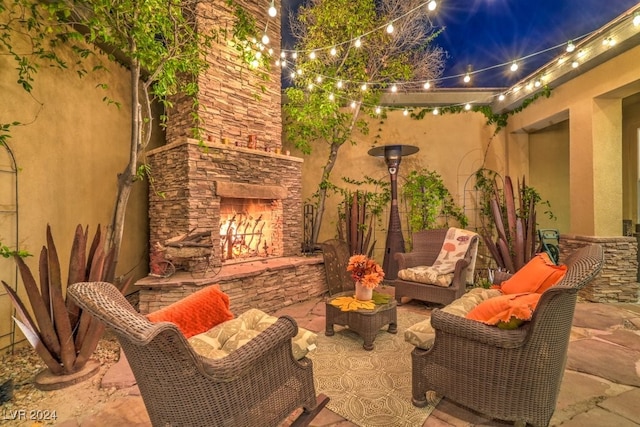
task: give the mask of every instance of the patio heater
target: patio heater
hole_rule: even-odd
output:
[[[391,207],[383,263],[382,267],[385,273],[385,279],[393,280],[397,278],[398,268],[397,263],[392,256],[397,252],[405,252],[405,245],[402,233],[398,207],[397,188],[397,179],[399,166],[402,157],[414,154],[418,152],[420,148],[409,145],[386,145],[372,148],[368,152],[368,154],[375,157],[384,157],[390,175],[391,187]]]

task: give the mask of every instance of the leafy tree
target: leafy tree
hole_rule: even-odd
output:
[[[178,95],[185,98],[192,109],[193,135],[199,139],[201,132],[198,110],[198,77],[208,66],[205,53],[218,42],[229,42],[235,46],[242,61],[253,68],[266,64],[269,59],[252,41],[259,33],[253,19],[234,0],[221,0],[232,12],[228,22],[213,13],[197,0],[75,0],[44,2],[37,0],[0,0],[0,9],[3,19],[0,23],[0,48],[13,57],[17,65],[18,82],[27,92],[31,92],[37,72],[42,66],[53,66],[63,69],[73,68],[80,78],[89,72],[107,69],[101,62],[102,57],[94,54],[95,46],[107,53],[109,60],[124,63],[130,71],[131,98],[125,101],[111,99],[108,95],[108,85],[101,85],[107,92],[104,101],[119,107],[123,101],[131,104],[131,135],[128,165],[117,175],[118,187],[107,243],[115,252],[113,267],[117,264],[123,233],[126,208],[134,183],[143,178],[150,171],[140,161],[152,135],[154,117],[152,111],[153,103],[160,103],[167,112]],[[0,124],[0,143],[6,142],[11,126],[20,125],[14,121],[10,124]],[[99,64],[89,69],[85,60],[91,56]],[[160,120],[165,124],[167,116],[162,113]],[[67,62],[71,51],[72,62]]]
[[[294,65],[294,85],[285,90],[288,101],[284,106],[285,133],[289,141],[306,154],[310,154],[315,144],[329,145],[329,155],[324,167],[316,197],[317,207],[311,241],[316,242],[320,230],[327,192],[331,187],[330,178],[340,147],[347,143],[354,143],[353,134],[357,131],[367,135],[368,129],[364,114],[374,115],[382,91],[396,84],[401,90],[411,91],[422,87],[417,82],[437,78],[442,72],[444,51],[429,44],[438,33],[431,24],[425,2],[417,0],[334,0],[330,1],[308,0],[291,19],[292,32],[297,41],[295,50],[298,54]],[[391,21],[395,30],[390,34],[385,29]],[[356,48],[356,40],[361,40],[361,46]]]

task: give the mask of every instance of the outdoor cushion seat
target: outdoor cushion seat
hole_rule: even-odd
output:
[[[213,359],[223,358],[251,340],[276,322],[278,318],[267,314],[257,309],[250,309],[234,319],[226,321],[202,333],[192,336],[188,340],[194,350],[201,355]],[[316,334],[303,328],[298,327],[298,333],[292,340],[292,351],[295,358],[299,360],[305,357],[309,351],[316,347],[317,338]]]
[[[474,308],[482,302],[490,298],[502,295],[501,291],[497,289],[474,288],[451,303],[443,307],[442,311],[458,316],[464,317]],[[410,326],[404,333],[405,341],[419,348],[427,350],[432,347],[435,337],[435,331],[431,324],[431,319],[429,318]]]

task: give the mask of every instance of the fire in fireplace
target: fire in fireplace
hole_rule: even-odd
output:
[[[253,258],[276,256],[282,256],[282,202],[278,200],[227,198],[222,198],[220,202],[220,255],[222,263],[232,260],[245,260]]]

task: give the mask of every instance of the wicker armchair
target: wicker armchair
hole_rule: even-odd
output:
[[[118,289],[107,282],[76,283],[68,288],[68,293],[77,304],[114,330],[131,366],[153,426],[258,426],[273,427],[286,418],[299,407],[304,410],[292,425],[307,425],[329,400],[322,395],[316,397],[314,386],[311,360],[306,358],[296,361],[292,355],[291,338],[296,335],[297,326],[294,320],[285,316],[247,343],[221,359],[209,359],[196,354],[175,324],[167,322],[152,323],[135,311]]]
[[[504,330],[435,309],[431,317],[431,324],[436,332],[434,344],[429,350],[415,348],[412,353],[412,392],[414,405],[423,406],[427,404],[426,394],[443,396],[453,401],[493,418],[542,426],[547,426],[555,409],[564,369],[577,293],[595,277],[603,265],[603,252],[601,246],[594,244],[577,249],[566,261],[568,271],[563,279],[542,294],[531,321],[516,330]]]
[[[324,263],[329,293],[329,295],[334,295],[343,292],[355,290],[355,285],[347,268],[351,254],[347,242],[339,239],[330,239],[320,244],[323,252]]]
[[[473,266],[475,253],[468,251],[464,259],[459,260],[456,265],[453,278],[450,286],[446,287],[398,279],[390,282],[395,288],[395,297],[399,306],[403,297],[446,305],[463,295],[466,289],[467,276],[469,275],[469,268]],[[436,260],[445,240],[447,228],[418,231],[412,234],[413,250],[407,253],[395,253],[394,257],[398,264],[398,270],[420,266],[431,266]],[[472,239],[478,240],[477,236]],[[473,244],[468,246],[472,248]]]

